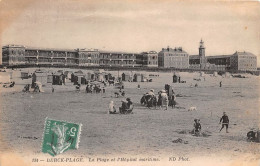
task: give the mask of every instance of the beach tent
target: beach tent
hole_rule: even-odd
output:
[[[131,73],[122,73],[122,81],[128,81],[132,82],[133,81],[133,77]]]
[[[139,73],[135,73],[134,76],[133,81],[136,82],[141,82],[142,78],[142,75]]]
[[[32,74],[32,88],[36,87],[35,86],[35,82],[41,82],[42,86],[43,85],[47,84],[47,73],[40,73],[36,72]]]
[[[29,77],[29,73],[27,72],[21,72],[21,79],[28,79]]]
[[[65,77],[69,79],[70,81],[71,79],[72,72],[70,71],[65,71],[64,73]]]
[[[80,70],[78,71],[73,73],[71,81],[74,82],[74,85],[79,84],[85,83],[83,82],[85,81],[81,81],[83,77],[85,80],[85,74]]]
[[[11,82],[10,79],[11,79],[10,74],[5,72],[1,72],[0,75],[0,83],[3,83],[1,84],[6,83],[10,83]]]
[[[56,72],[58,73],[53,74],[53,78],[52,85],[62,85],[65,81],[65,76],[60,72]]]
[[[87,73],[85,77],[86,80],[93,80],[94,74],[93,72],[87,72]]]
[[[174,73],[173,76],[173,83],[177,83],[179,81],[180,83],[180,75],[178,73]]]
[[[52,74],[48,74],[47,77],[47,83],[53,83],[53,75]]]

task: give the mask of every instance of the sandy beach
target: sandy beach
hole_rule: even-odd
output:
[[[183,72],[179,74],[186,83],[172,83],[172,73],[159,73],[145,72],[149,74],[159,74],[159,77],[153,77],[153,82],[125,82],[126,97],[130,97],[134,104],[133,114],[127,115],[116,114],[112,115],[107,114],[109,101],[113,100],[117,109],[121,104],[122,97],[115,98],[114,93],[119,91],[112,86],[106,86],[106,93],[90,94],[85,92],[84,84],[79,92],[71,82],[61,86],[48,84],[43,87],[45,93],[23,93],[22,89],[26,83],[31,83],[31,79],[21,80],[18,70],[13,72],[12,81],[16,81],[15,88],[6,88],[0,87],[1,107],[0,111],[1,141],[0,153],[14,152],[26,163],[40,165],[30,162],[35,155],[44,158],[51,157],[47,154],[40,153],[45,117],[83,124],[79,146],[79,150],[70,150],[59,156],[90,157],[132,157],[157,158],[161,161],[152,163],[155,165],[166,164],[173,165],[198,165],[202,159],[207,163],[220,163],[217,165],[231,165],[237,162],[243,163],[258,163],[260,158],[260,144],[247,141],[246,133],[251,129],[259,127],[259,85],[260,77],[249,75],[245,78],[239,78],[205,75],[205,81],[201,76],[201,81],[195,81],[194,78],[200,78],[200,74]],[[154,88],[156,95],[166,84],[171,84],[176,94],[182,97],[177,97],[177,108],[165,110],[159,109],[149,109],[140,104],[141,95]],[[195,137],[189,133],[193,128],[193,118],[199,118],[202,126],[202,132],[206,133],[208,137]],[[220,125],[219,120],[225,110],[230,119],[229,134],[223,130],[219,133]],[[188,162],[169,162],[169,157],[181,157],[189,158]],[[132,165],[149,165],[149,163],[133,162]],[[173,141],[180,138],[187,143],[174,143]],[[187,110],[192,106],[197,108],[196,112]],[[132,164],[130,162],[122,162],[118,165]],[[116,77],[119,71],[111,71]],[[189,87],[197,83],[198,87]],[[221,80],[223,87],[218,87]],[[108,164],[100,162],[91,164]],[[50,91],[53,86],[56,92]],[[141,89],[136,88],[140,83]],[[26,71],[35,69],[21,69]]]

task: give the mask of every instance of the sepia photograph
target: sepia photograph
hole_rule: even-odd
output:
[[[0,166],[76,166],[80,165],[93,166],[201,166],[260,166],[260,56],[260,1],[218,0],[214,1],[206,0],[193,1],[189,0],[21,0],[0,0]]]

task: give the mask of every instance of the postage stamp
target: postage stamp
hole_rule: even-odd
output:
[[[82,124],[72,123],[71,123],[64,121],[60,121],[47,118],[46,117],[44,131],[43,135],[42,150],[43,153],[48,153],[53,156],[55,156],[64,152],[70,149],[78,149],[78,146],[80,141],[80,137]]]

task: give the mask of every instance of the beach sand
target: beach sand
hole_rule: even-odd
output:
[[[21,92],[26,83],[31,83],[31,79],[21,80],[19,75],[20,71],[13,71],[13,79],[16,83],[14,88],[6,88],[0,87],[0,95],[1,108],[0,112],[1,138],[0,153],[14,153],[27,163],[32,164],[31,159],[36,156],[51,157],[41,152],[42,137],[45,117],[83,124],[79,146],[79,150],[69,150],[59,156],[108,157],[152,157],[160,159],[151,165],[186,165],[208,165],[208,163],[221,165],[236,165],[236,163],[258,163],[260,158],[260,144],[247,141],[246,135],[250,128],[259,128],[259,85],[260,77],[248,75],[248,78],[216,77],[207,74],[199,82],[192,79],[199,78],[199,73],[191,73],[183,72],[179,73],[181,77],[187,83],[172,83],[172,73],[161,73],[145,72],[149,74],[159,74],[159,77],[153,77],[153,82],[125,82],[126,97],[130,97],[134,104],[134,113],[129,115],[107,115],[109,101],[113,100],[118,111],[122,97],[115,98],[114,93],[119,91],[112,86],[106,86],[106,94],[86,94],[84,85],[79,92],[75,90],[75,86],[71,82],[61,86],[55,85],[55,92],[51,93],[52,85],[48,84],[43,87],[45,93],[25,93]],[[154,88],[156,95],[166,84],[172,85],[175,93],[183,96],[177,98],[177,108],[165,110],[159,109],[148,109],[140,104],[141,95]],[[207,133],[209,137],[195,137],[189,133],[193,128],[194,118],[199,118],[202,126],[202,132]],[[219,120],[225,110],[230,120],[229,133],[226,133],[224,128],[219,134],[220,125]],[[189,157],[189,162],[169,162],[169,157]],[[187,110],[192,106],[197,108],[196,112]],[[145,162],[138,162],[131,165],[146,165]],[[174,143],[178,138],[187,143]],[[197,88],[189,86],[195,83],[199,84]],[[111,71],[116,77],[119,71]],[[139,83],[142,89],[136,89]],[[222,88],[218,87],[222,80]],[[26,71],[31,69],[21,69]]]

